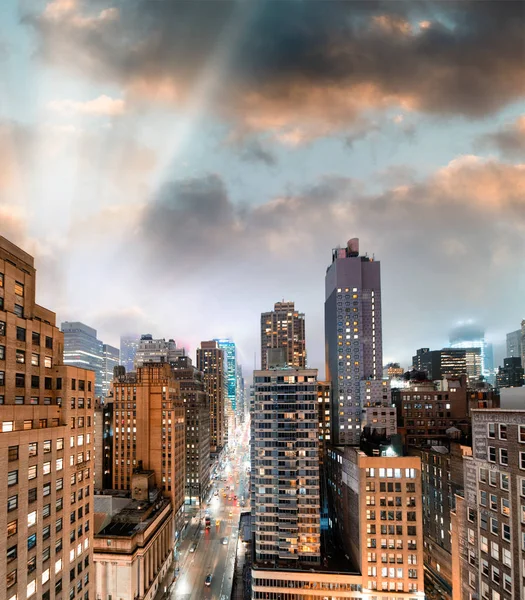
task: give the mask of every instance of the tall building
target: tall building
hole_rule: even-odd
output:
[[[496,377],[497,388],[520,387],[524,386],[524,370],[521,363],[521,359],[518,355],[513,357],[505,358],[503,367],[500,366]]]
[[[245,381],[243,376],[242,365],[238,364],[237,367],[237,412],[236,417],[242,424],[245,420],[246,405],[245,388]]]
[[[426,372],[429,380],[436,380],[450,376],[459,377],[466,374],[473,380],[479,379],[482,374],[481,349],[477,347],[473,348],[446,348],[431,351],[429,348],[424,348],[418,349],[413,357],[413,368],[417,371]]]
[[[200,348],[198,348],[196,354],[198,370],[202,372],[204,376],[204,380],[210,404],[210,450],[212,454],[219,454],[226,442],[226,430],[225,407],[227,399],[227,389],[224,351],[219,346],[216,341],[203,341]]]
[[[462,348],[466,349],[475,348],[479,348],[481,356],[481,374],[487,379],[491,380],[493,377],[493,360],[492,345],[485,340],[485,333],[483,329],[474,324],[467,323],[459,325],[450,332],[449,338],[450,348]]]
[[[102,349],[103,355],[102,378],[102,397],[106,397],[110,392],[110,386],[113,379],[114,368],[119,365],[120,359],[120,353],[118,349],[107,344],[103,344]]]
[[[361,382],[365,379],[382,379],[382,341],[380,263],[369,257],[359,255],[359,241],[354,239],[349,241],[346,247],[333,250],[331,264],[326,271],[325,332],[326,364],[327,379],[331,380],[333,397],[332,410],[333,443],[337,445],[358,444],[361,431],[361,411],[362,407]]]
[[[95,374],[95,397],[103,397],[103,366],[104,362],[103,347],[103,343],[97,339],[97,331],[94,329],[80,322],[66,322],[61,323],[61,330],[64,335],[64,363],[82,368],[94,370]]]
[[[521,330],[516,330],[506,334],[506,357],[521,357]]]
[[[180,387],[173,374],[170,365],[166,363],[146,363],[134,372],[117,376],[113,382],[113,459],[113,490],[130,490],[133,471],[139,467],[154,472],[159,487],[165,497],[171,498],[177,530],[182,529],[185,489],[185,409],[180,397]]]
[[[357,570],[362,576],[362,597],[384,597],[389,592],[397,598],[424,598],[423,535],[421,476],[421,462],[418,457],[398,456],[369,456],[357,447],[332,447],[328,452],[328,487],[331,509],[331,528]]]
[[[403,377],[405,371],[400,365],[399,363],[389,363],[383,367],[383,377],[390,380],[395,379],[399,379]]]
[[[93,371],[63,364],[64,337],[57,327],[55,314],[35,303],[36,272],[33,257],[0,236],[0,464],[4,465],[0,519],[3,526],[2,551],[4,558],[0,563],[0,597],[11,600],[65,598],[94,600],[92,564],[93,494],[93,421],[95,378]]]
[[[235,414],[237,397],[237,360],[235,343],[229,339],[215,339],[218,345],[224,352],[224,365],[226,372],[227,396],[227,401],[225,405],[227,415],[231,417]]]
[[[289,367],[254,371],[254,409],[252,413],[253,448],[254,452],[251,472],[252,504],[252,519],[255,535],[254,560],[258,563],[273,561],[283,564],[302,563],[313,565],[320,563],[320,498],[318,420],[318,396],[317,369],[300,369]]]
[[[130,372],[134,370],[135,357],[139,346],[140,336],[136,335],[126,335],[120,337],[120,364],[125,367],[126,372]]]
[[[172,365],[174,377],[180,386],[180,393],[186,416],[186,484],[185,488],[186,500],[189,504],[202,502],[209,491],[211,481],[210,476],[211,463],[210,458],[210,406],[203,373],[195,368],[192,364],[190,357],[184,356],[177,359]]]
[[[146,334],[141,336],[135,357],[135,368],[142,366],[148,363],[172,363],[178,358],[185,355],[185,348],[178,348],[174,340],[170,338],[167,342],[165,339],[153,339],[152,334]]]
[[[267,352],[269,348],[284,348],[286,353],[286,361],[288,365],[300,368],[306,368],[305,325],[305,315],[295,310],[294,302],[283,302],[275,303],[274,310],[261,314],[261,366],[262,370],[268,369],[268,361]]]
[[[456,496],[456,507],[452,515],[452,536],[453,600],[472,598],[505,600],[524,597],[523,566],[525,559],[525,534],[524,517],[525,495],[525,410],[474,410],[472,417],[472,455],[463,458],[465,493]]]

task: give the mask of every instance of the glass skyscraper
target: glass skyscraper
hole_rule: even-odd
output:
[[[235,414],[237,403],[237,368],[236,347],[234,342],[230,339],[215,339],[219,347],[223,349],[225,357],[225,365],[227,384],[227,396],[228,398],[227,413],[234,412]]]
[[[104,363],[103,342],[97,339],[97,331],[94,329],[80,322],[63,322],[61,325],[61,330],[64,334],[64,362],[65,364],[95,371],[95,397],[102,397],[103,393],[103,369]]]
[[[134,371],[134,364],[135,358],[140,342],[140,335],[127,335],[125,336],[121,336],[120,341],[120,364],[126,368],[126,372]]]
[[[465,349],[472,348],[479,348],[481,355],[481,373],[490,383],[494,377],[493,355],[492,344],[486,343],[484,330],[472,323],[466,323],[458,326],[451,331],[449,339],[451,348],[461,348]]]

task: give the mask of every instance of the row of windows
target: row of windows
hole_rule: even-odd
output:
[[[508,425],[500,423],[487,423],[487,437],[490,439],[496,439],[496,429],[498,432],[498,436],[500,440],[508,440]],[[518,425],[517,438],[518,436],[518,442],[525,444],[525,425]]]

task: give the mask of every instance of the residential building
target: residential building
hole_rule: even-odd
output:
[[[318,412],[319,447],[319,461],[321,468],[324,463],[327,445],[331,443],[331,410],[330,406],[331,396],[331,386],[330,382],[325,382],[319,381],[317,386]]]
[[[521,359],[518,355],[513,357],[505,358],[503,367],[500,366],[496,377],[497,388],[522,387],[524,383],[524,370],[521,363]]]
[[[440,350],[430,351],[427,347],[416,350],[416,354],[413,358],[413,368],[417,371],[426,373],[429,380],[437,380],[447,376],[459,377],[466,374],[473,380],[477,380],[482,375],[481,348],[444,348]]]
[[[227,388],[225,362],[225,357],[223,349],[221,349],[216,341],[203,341],[200,348],[196,350],[197,364],[197,369],[203,373],[206,390],[209,399],[210,407],[210,452],[217,456],[226,444],[226,430],[225,407],[227,400]]]
[[[113,379],[114,368],[120,364],[120,353],[118,349],[107,344],[103,344],[102,349],[103,355],[102,378],[102,397],[109,396],[111,383]]]
[[[330,499],[330,526],[334,535],[362,577],[362,591],[368,595],[377,593],[379,597],[389,592],[397,598],[424,598],[422,495],[421,486],[421,462],[418,457],[404,456],[368,456],[357,447],[331,447],[328,452],[328,467],[329,471],[328,488]]]
[[[294,302],[287,302],[283,301],[275,303],[274,310],[261,314],[261,369],[265,371],[268,367],[267,349],[272,348],[284,348],[286,353],[286,364],[300,368],[306,368],[305,325],[305,315],[295,310]]]
[[[359,240],[351,239],[345,248],[338,248],[332,251],[332,263],[327,269],[325,281],[326,294],[325,309],[326,378],[332,383],[332,441],[337,445],[358,444],[361,432],[361,413],[363,406],[361,395],[361,381],[372,379],[382,380],[382,341],[380,263],[373,258],[359,255]]]
[[[184,356],[177,359],[172,365],[175,380],[179,383],[181,399],[185,410],[186,436],[186,474],[185,495],[187,504],[202,503],[209,491],[211,482],[210,477],[211,462],[210,455],[210,405],[203,374],[193,366],[190,357]]]
[[[320,563],[320,503],[317,370],[288,367],[273,368],[254,371],[254,409],[252,413],[253,449],[253,461],[251,471],[252,509],[252,521],[255,536],[254,555],[256,563],[273,562],[280,565],[301,564],[315,565]]]
[[[182,529],[185,491],[185,409],[180,396],[180,385],[175,379],[169,363],[146,363],[134,372],[116,377],[113,382],[113,481],[112,490],[130,490],[134,470],[138,468],[154,471],[159,487],[165,496],[171,498],[177,532]]]
[[[103,347],[103,343],[97,339],[97,331],[94,329],[80,322],[66,322],[61,323],[61,330],[64,335],[64,363],[86,369],[92,369],[95,373],[95,397],[103,397],[103,366],[104,362]]]
[[[153,600],[158,592],[163,589],[163,584],[173,560],[174,532],[174,513],[170,500],[164,497],[155,482],[155,472],[136,469],[132,476],[131,492],[124,497],[108,493],[94,497],[96,520],[101,522],[100,528],[94,537],[94,553],[96,597],[102,599],[114,598],[121,600]]]
[[[126,372],[130,372],[134,370],[135,357],[140,343],[140,335],[126,335],[120,337],[120,365],[124,366]]]
[[[525,526],[523,517],[525,509],[525,410],[472,410],[472,456],[464,456],[464,493],[456,496],[456,508],[452,515],[452,526],[453,600],[465,600],[472,598],[504,600],[522,598],[525,592],[523,580],[523,566],[525,558]]]
[[[236,411],[237,395],[237,356],[235,343],[229,339],[215,339],[218,345],[224,352],[224,363],[227,394],[225,403],[226,425],[225,434],[226,432],[226,439],[234,425],[233,419]]]
[[[4,473],[0,491],[0,518],[4,533],[0,542],[0,550],[4,558],[0,563],[0,597],[12,600],[26,598],[30,600],[73,597],[77,599],[94,600],[92,568],[93,422],[95,375],[93,371],[63,364],[64,337],[56,325],[56,314],[35,303],[36,275],[33,257],[0,236],[0,462]]]
[[[517,357],[521,358],[521,329],[519,329],[506,334],[506,357]]]
[[[185,355],[184,348],[178,348],[175,341],[170,338],[167,342],[164,338],[160,339],[153,339],[152,334],[146,334],[141,336],[135,357],[135,368],[141,367],[145,364],[158,363],[172,363],[179,357]]]

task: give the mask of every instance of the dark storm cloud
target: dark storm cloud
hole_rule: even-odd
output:
[[[525,114],[515,122],[502,127],[498,130],[484,135],[478,139],[478,144],[485,148],[498,150],[506,159],[525,159]]]
[[[328,1],[232,2],[168,2],[82,3],[71,9],[63,0],[55,0],[42,15],[25,17],[39,35],[39,52],[47,61],[79,70],[94,78],[120,82],[132,97],[165,100],[181,104],[189,101],[201,75],[224,45],[231,41],[223,34],[237,18],[242,29],[223,65],[217,65],[219,82],[209,103],[210,110],[253,130],[276,130],[308,123],[311,137],[356,121],[363,111],[394,105],[435,114],[482,117],[525,95],[525,5],[520,2],[332,2]]]

